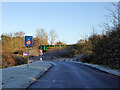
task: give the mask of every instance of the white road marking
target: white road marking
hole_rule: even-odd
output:
[[[57,65],[55,63],[51,62],[50,63],[50,64],[55,65]]]

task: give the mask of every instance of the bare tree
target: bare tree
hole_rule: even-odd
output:
[[[21,31],[20,32],[16,32],[14,33],[14,37],[23,37],[25,34],[25,32]]]
[[[58,36],[55,30],[51,30],[49,33],[50,39],[50,43],[51,45],[55,43],[55,39],[56,40]]]
[[[36,38],[40,39],[39,40],[38,43],[40,44],[38,45],[48,44],[48,36],[45,30],[44,29],[40,29],[36,31]]]
[[[118,3],[118,16],[119,26],[120,28],[120,0]]]
[[[104,23],[105,27],[105,29],[110,30],[114,27],[115,28],[120,27],[120,2],[116,3],[111,4],[113,5],[113,8],[112,9],[108,8],[106,9],[108,10],[110,14],[106,16],[107,22]],[[111,28],[111,26],[112,26],[112,27]]]

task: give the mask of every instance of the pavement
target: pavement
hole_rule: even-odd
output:
[[[115,75],[103,72],[92,67],[89,67],[89,66],[78,63],[67,62],[61,61],[52,61],[51,63],[53,64],[52,68],[45,74],[35,82],[27,88],[28,90],[38,88],[120,88],[120,76]]]
[[[7,68],[3,69],[2,70],[2,88],[6,90],[10,89],[15,90],[17,89],[15,88],[25,88],[27,87],[32,83],[37,80],[37,78],[44,74],[52,65],[48,62],[42,61],[37,61],[29,64],[29,68],[27,68],[27,64],[25,64],[17,66]]]

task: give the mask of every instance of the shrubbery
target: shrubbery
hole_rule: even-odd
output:
[[[2,68],[7,68],[8,67],[15,66],[27,63],[27,59],[26,59],[19,55],[15,55],[10,53],[2,53]]]
[[[111,67],[112,68],[114,68],[119,69],[120,63],[120,28],[117,28],[117,30],[113,30],[106,33],[106,35],[93,35],[88,39],[87,43],[91,43],[91,47],[91,51],[86,52],[87,49],[88,51],[88,48],[89,50],[88,45],[90,45],[90,44],[86,44],[84,48],[86,48],[86,50],[85,49],[84,54],[81,60],[82,62],[86,62],[90,63],[99,64]],[[93,52],[91,53],[88,52]]]
[[[43,55],[43,59],[49,59],[52,60],[50,59],[63,58],[70,58],[71,56],[71,59],[74,55],[74,53],[73,49],[70,48],[72,47],[67,47],[69,48],[63,48],[56,50],[47,52]]]

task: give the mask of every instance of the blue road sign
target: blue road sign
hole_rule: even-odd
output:
[[[24,45],[27,46],[32,46],[33,44],[33,36],[25,36],[25,40]]]

